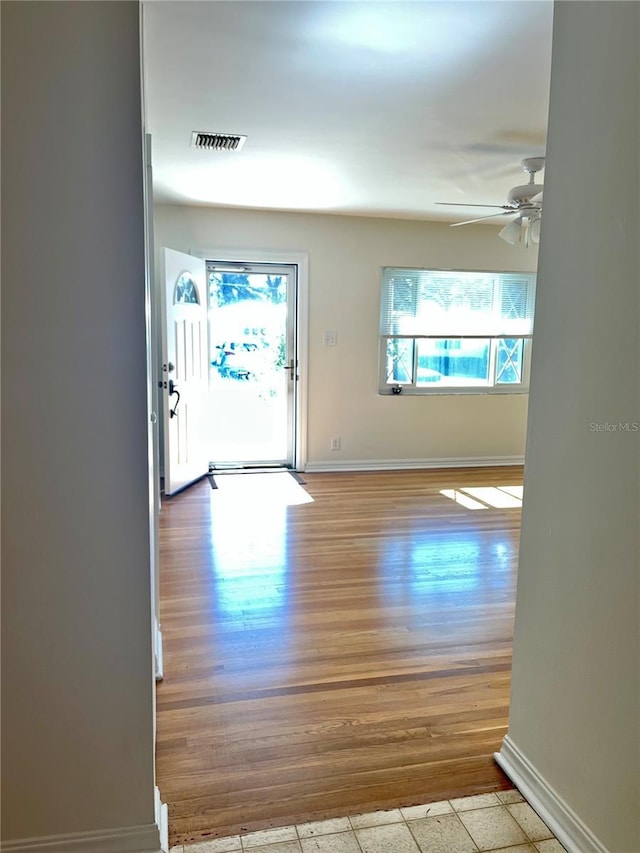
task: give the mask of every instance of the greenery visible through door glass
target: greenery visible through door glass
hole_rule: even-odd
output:
[[[209,276],[209,290],[211,302],[219,307],[249,301],[265,301],[275,305],[285,303],[287,298],[286,283],[286,276],[279,275],[220,272],[211,272]]]
[[[286,365],[287,292],[288,274],[253,272],[238,272],[209,270],[209,309],[211,366],[216,370],[217,378],[247,385],[255,381],[257,394],[264,397],[274,397],[280,393],[286,376],[283,369]]]

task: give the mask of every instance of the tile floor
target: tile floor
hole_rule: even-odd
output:
[[[427,805],[372,813],[260,831],[171,848],[170,853],[296,853],[471,853],[499,851],[503,853],[566,853],[537,814],[516,789],[433,803]]]

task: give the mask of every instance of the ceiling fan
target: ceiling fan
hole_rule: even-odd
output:
[[[438,203],[448,206],[481,207],[486,208],[500,208],[500,213],[491,214],[479,218],[451,224],[454,227],[480,222],[493,217],[508,215],[515,215],[514,219],[505,226],[498,234],[501,238],[513,245],[520,240],[528,247],[530,242],[539,243],[542,208],[543,184],[535,184],[535,174],[543,169],[545,164],[545,157],[532,157],[523,159],[521,163],[523,169],[529,176],[528,183],[516,186],[509,190],[507,197],[507,205],[484,204]]]

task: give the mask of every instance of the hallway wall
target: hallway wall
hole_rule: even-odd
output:
[[[521,547],[517,595],[510,727],[501,755],[534,785],[534,791],[573,833],[569,849],[575,853],[634,853],[640,849],[640,683],[639,599],[640,437],[640,265],[638,257],[640,116],[640,7],[635,3],[556,3],[544,220],[540,253]]]
[[[52,835],[56,850],[160,850],[154,815],[153,718],[147,458],[144,267],[138,3],[134,2],[2,2],[2,494],[2,848],[39,851]],[[30,847],[20,846],[25,838],[35,838]]]

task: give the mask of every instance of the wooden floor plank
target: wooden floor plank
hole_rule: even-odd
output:
[[[255,474],[241,475],[214,491],[205,480],[164,504],[161,515],[161,618],[164,642],[164,678],[157,691],[157,778],[163,799],[169,803],[171,843],[185,843],[251,829],[437,800],[508,787],[508,782],[491,758],[506,733],[520,512],[517,506],[500,508],[481,501],[477,509],[468,509],[441,492],[482,486],[496,488],[522,485],[521,467],[371,473],[306,474],[303,488],[285,474],[272,475],[271,484]]]

